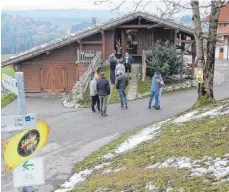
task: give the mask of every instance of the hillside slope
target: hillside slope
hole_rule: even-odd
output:
[[[119,139],[109,144],[99,151],[94,153],[79,164],[75,170],[76,173],[71,177],[69,181],[64,183],[56,192],[79,191],[102,191],[106,192],[111,191],[122,191],[128,192],[132,191],[179,192],[229,192],[229,99],[218,102],[217,104],[194,110],[168,120],[154,124],[143,129],[136,130],[134,133],[126,135]]]
[[[64,36],[68,32],[62,30],[59,25],[55,25],[49,22],[38,21],[33,19],[29,17],[25,17],[15,16],[5,14],[1,14],[1,23],[2,21],[1,30],[2,35],[1,44],[1,53],[4,54],[12,54],[22,52],[33,47],[47,42],[56,38]]]

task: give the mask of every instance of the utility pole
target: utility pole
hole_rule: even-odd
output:
[[[24,73],[22,72],[16,72],[15,75],[15,79],[17,80],[18,86],[18,94],[17,98],[18,104],[18,113],[19,115],[23,115],[27,113],[26,106],[25,90],[24,87]],[[21,190],[21,192],[35,192],[34,188],[32,187],[23,187]]]

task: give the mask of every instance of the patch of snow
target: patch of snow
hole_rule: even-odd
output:
[[[169,186],[166,191],[167,192],[171,192],[172,190],[171,186],[170,188]]]
[[[87,176],[91,174],[93,170],[94,169],[86,169],[83,171],[78,172],[80,173],[76,173],[69,179],[70,180],[66,182],[59,187],[61,187],[64,189],[60,189],[54,191],[56,192],[66,192],[70,191],[69,192],[73,189],[75,185],[85,180]]]
[[[227,177],[225,176],[229,176],[229,159],[227,158],[221,159],[223,158],[216,158],[215,160],[211,157],[206,156],[206,157],[203,158],[203,160],[192,160],[186,157],[170,158],[165,161],[162,163],[157,163],[153,165],[146,167],[146,169],[158,169],[166,167],[172,167],[180,169],[186,168],[190,170],[191,173],[190,176],[201,176],[206,173],[212,173],[217,179],[221,179]],[[201,167],[201,163],[203,163],[209,167],[207,168]]]
[[[105,166],[110,165],[110,162],[106,163],[103,163],[94,167],[94,170],[97,170],[103,168]]]
[[[116,154],[122,153],[134,148],[135,147],[141,143],[151,139],[155,136],[156,136],[157,132],[165,122],[169,121],[168,119],[167,121],[163,121],[148,127],[144,129],[139,133],[130,137],[120,145],[119,146],[115,151]]]
[[[99,165],[98,165],[93,168],[89,169],[84,169],[86,170],[81,171],[78,173],[73,174],[72,178],[71,176],[69,180],[69,181],[66,182],[60,186],[63,189],[58,189],[53,192],[70,192],[75,186],[76,185],[81,182],[85,180],[94,170],[97,170],[103,168],[105,166],[111,164],[109,163],[104,163]]]
[[[193,118],[195,114],[200,113],[197,111],[193,111],[191,112],[186,114],[179,117],[174,120],[173,119],[173,123],[179,124],[182,123],[192,120],[192,118]]]
[[[224,115],[229,114],[229,109],[222,112],[221,111],[223,108],[229,106],[227,105],[221,105],[221,106],[211,109],[206,108],[202,111],[206,111],[201,113],[202,114],[196,114],[200,112],[196,110],[181,116],[180,116],[173,120],[173,123],[178,124],[179,124],[192,120],[196,120],[201,119],[206,117],[210,117],[210,118],[218,116],[220,116]]]
[[[114,154],[110,153],[108,153],[104,155],[103,158],[105,159],[109,159],[114,157]]]
[[[224,177],[229,175],[229,160],[227,159],[219,159],[218,161],[216,160],[214,161],[214,165],[212,166],[210,166],[208,170],[213,173],[214,176],[218,179],[224,178]]]
[[[112,173],[112,170],[111,169],[107,169],[103,171],[102,174],[107,174]]]
[[[220,110],[225,106],[221,105],[223,106],[220,106],[216,108],[210,110],[204,113],[200,114],[195,117],[195,119],[202,119],[204,117],[208,116],[213,117],[218,115],[222,115],[220,114]]]
[[[209,171],[205,168],[193,168],[192,170],[191,168],[191,173],[192,171],[191,176],[201,176]]]
[[[154,184],[150,183],[146,185],[145,189],[150,190],[148,191],[154,190],[158,189],[157,188]]]
[[[147,127],[137,134],[129,137],[128,139],[121,144],[112,152],[108,153],[103,156],[104,159],[108,159],[112,158],[117,154],[119,154],[127,151],[134,148],[135,147],[141,143],[151,139],[158,133],[157,131],[161,128],[163,124],[170,121],[172,119],[168,119],[164,121],[162,121],[151,126]]]

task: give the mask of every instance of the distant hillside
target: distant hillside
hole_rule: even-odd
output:
[[[71,32],[75,32],[84,28],[91,26],[91,17],[97,17],[97,23],[102,22],[110,18],[118,16],[122,14],[122,12],[112,12],[108,10],[91,10],[73,9],[63,10],[28,10],[20,11],[2,10],[2,24],[1,28],[2,34],[2,54],[13,54],[21,52],[31,48],[31,47],[36,46],[54,39],[65,36]]]
[[[8,15],[3,13],[2,15],[1,13],[1,23],[2,21],[1,30],[2,35],[1,42],[1,53],[4,54],[13,54],[21,52],[41,44],[65,35],[67,32],[62,31],[61,27],[59,25],[55,25],[49,22],[38,21],[33,19],[29,17],[25,17]]]
[[[50,22],[54,24],[60,25],[63,29],[67,30],[71,29],[72,26],[78,24],[82,24],[86,22],[91,24],[91,17],[97,17],[98,22],[104,21],[110,18],[118,16],[122,14],[123,14],[123,12],[117,11],[112,12],[108,10],[96,10],[76,9],[64,9],[52,10],[49,9],[45,10],[27,10],[19,11],[3,10],[2,13],[8,14],[14,16],[29,17],[36,20],[42,21],[46,21]]]

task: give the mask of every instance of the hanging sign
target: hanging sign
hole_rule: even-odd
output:
[[[197,83],[203,83],[203,69],[201,68],[196,68],[196,79]]]
[[[32,129],[26,130],[12,137],[6,141],[3,142],[3,153],[5,168],[6,172],[8,172],[15,168],[22,163],[29,159],[35,154],[42,148],[46,145],[47,142],[50,129],[48,125],[44,120],[41,121],[37,123],[37,127],[36,129]]]

